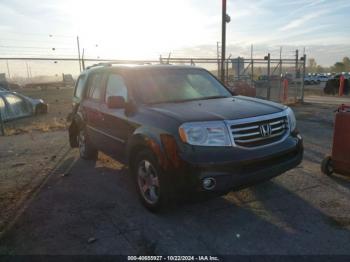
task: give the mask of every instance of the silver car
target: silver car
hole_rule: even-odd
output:
[[[48,109],[48,105],[41,99],[34,99],[23,95],[16,92],[9,91],[4,89],[0,89],[0,114],[1,118],[4,122],[16,119],[33,115],[47,113]]]

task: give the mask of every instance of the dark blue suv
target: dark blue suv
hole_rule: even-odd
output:
[[[71,147],[79,147],[82,159],[93,159],[97,157],[98,150],[102,151],[128,166],[134,178],[141,201],[150,210],[159,209],[168,199],[184,190],[226,193],[232,190],[239,189],[269,179],[295,167],[302,161],[303,151],[302,139],[296,128],[296,120],[293,112],[289,107],[268,101],[235,95],[222,84],[209,72],[201,68],[186,66],[163,65],[115,66],[111,64],[100,64],[87,69],[79,77],[75,89],[73,109],[69,131]]]

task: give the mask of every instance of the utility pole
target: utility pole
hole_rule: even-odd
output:
[[[222,32],[221,51],[221,80],[224,84],[225,80],[225,60],[226,54],[225,56],[226,48],[226,0],[222,0]]]
[[[79,67],[80,73],[82,70],[82,68],[80,56],[80,47],[79,36],[77,36],[77,43],[78,57]]]
[[[9,66],[8,60],[6,60],[7,68],[8,76],[9,80],[11,78]]]
[[[254,74],[254,67],[253,52],[253,44],[251,44],[251,86],[253,86]]]
[[[85,66],[84,55],[84,50],[85,52],[84,47],[82,51],[81,65],[83,70],[85,70]]]
[[[280,46],[280,60],[282,60],[282,46]]]
[[[300,78],[300,74],[299,61],[299,51],[297,48],[296,50],[295,67],[295,78],[298,79]],[[296,85],[294,88],[294,99],[296,102],[297,96],[298,89]]]
[[[32,78],[32,76],[31,65],[30,64],[28,65],[29,73],[30,78]]]
[[[295,62],[295,78],[299,78],[300,74],[298,66],[299,55],[299,51],[300,50],[296,49]]]
[[[279,81],[280,79],[279,84],[279,97],[281,97],[282,85],[282,73],[283,75],[282,68],[282,45],[280,48],[280,53],[279,60],[280,58],[279,65],[279,76],[280,78]]]
[[[220,46],[219,44],[221,43],[217,42],[217,65],[218,63],[217,71],[217,75],[219,79],[220,77],[221,71],[220,66],[221,62],[220,61]]]
[[[169,52],[167,62],[167,64],[170,64],[171,52]]]
[[[29,79],[29,70],[27,61],[25,61],[26,68],[27,74],[27,79]]]
[[[228,83],[229,79],[229,61],[232,55],[233,54],[230,54],[226,62],[226,80]]]
[[[306,72],[306,54],[304,54],[302,58],[303,62],[303,68],[302,83],[301,97],[301,101],[303,104],[304,100],[304,80]]]

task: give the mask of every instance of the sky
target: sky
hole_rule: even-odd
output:
[[[85,52],[86,57],[97,58],[130,59],[157,59],[161,53],[165,57],[170,52],[173,57],[187,56],[198,57],[216,57],[216,43],[221,40],[221,0],[215,0],[101,0],[97,1],[77,0],[47,0],[43,1],[33,0],[0,0],[0,57],[16,56],[77,57],[76,36],[79,35],[80,43]],[[314,57],[319,65],[329,66],[340,60],[345,56],[350,56],[350,24],[349,20],[350,0],[227,0],[227,12],[232,21],[227,25],[227,55],[250,57],[251,45],[253,45],[254,57],[260,58],[270,52],[272,57],[278,57],[281,45],[283,57],[292,58],[297,47],[303,54],[304,48],[308,57]]]

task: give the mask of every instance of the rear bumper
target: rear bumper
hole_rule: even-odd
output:
[[[194,186],[197,191],[205,191],[222,192],[241,189],[270,179],[282,174],[287,171],[294,168],[300,164],[303,158],[303,144],[302,140],[295,137],[295,143],[293,147],[289,147],[277,152],[270,151],[264,157],[241,161],[238,158],[231,162],[219,163],[212,162],[207,164],[197,165],[188,165],[189,169],[184,172],[188,178],[191,177],[191,189]],[[203,186],[203,180],[207,178],[213,178],[215,182],[215,186],[210,189],[205,189]]]

